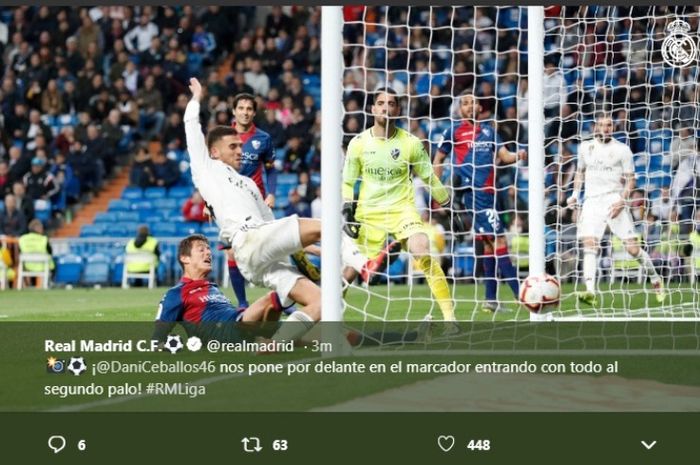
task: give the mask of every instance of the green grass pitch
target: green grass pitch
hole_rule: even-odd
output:
[[[48,291],[32,290],[2,292],[0,300],[0,321],[150,321],[154,318],[158,304],[166,289],[133,289],[125,290],[113,288],[91,289],[78,288],[69,290],[56,289]],[[595,309],[579,304],[574,295],[574,285],[563,284],[561,304],[554,312],[563,316],[595,316],[697,317],[700,313],[700,299],[696,290],[689,289],[688,283],[672,284],[667,287],[668,298],[663,305],[657,303],[651,290],[642,285],[618,282],[611,285],[607,283],[601,284],[601,302],[599,308]],[[430,292],[426,284],[417,284],[411,287],[405,285],[373,286],[367,289],[352,287],[346,296],[347,310],[345,314],[345,320],[420,320],[430,311],[436,319],[440,315],[439,310],[431,298]],[[483,287],[472,284],[453,284],[454,297],[457,303],[456,312],[459,320],[524,320],[529,318],[529,312],[517,304],[507,287],[501,286],[500,297],[511,312],[494,314],[482,311],[480,303],[483,299]],[[250,302],[268,291],[258,288],[250,288],[248,294]],[[233,299],[233,292],[225,288],[224,293]]]

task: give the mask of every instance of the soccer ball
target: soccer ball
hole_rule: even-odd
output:
[[[560,282],[554,277],[547,274],[528,276],[521,285],[519,297],[524,306],[534,313],[540,313],[549,307],[550,308],[558,303],[560,298]]]
[[[78,376],[82,374],[82,373],[86,371],[87,367],[84,361],[83,357],[71,357],[70,361],[67,367],[68,371],[70,371],[73,375]]]
[[[168,335],[165,343],[164,344],[164,349],[170,351],[173,355],[179,351],[183,348],[183,344],[181,339],[179,335]]]

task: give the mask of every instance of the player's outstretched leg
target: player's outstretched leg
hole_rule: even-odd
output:
[[[276,341],[282,341],[295,340],[299,339],[312,328],[321,317],[321,291],[319,287],[311,281],[306,278],[300,278],[296,282],[289,293],[288,297],[299,304],[301,308],[290,315],[280,326],[279,330],[273,335],[272,339]]]
[[[380,251],[380,253],[375,257],[367,261],[360,272],[360,276],[362,280],[370,284],[374,282],[378,276],[378,274],[384,271],[387,267],[389,263],[389,259],[390,255],[398,253],[401,249],[401,243],[398,241],[393,241]]]
[[[247,300],[245,285],[245,279],[239,269],[231,250],[227,250],[227,263],[229,274],[231,284],[237,300],[239,309],[243,309],[249,307],[249,304]]]
[[[666,297],[666,293],[664,289],[663,282],[656,270],[651,259],[646,251],[641,248],[636,238],[625,240],[625,245],[628,253],[635,258],[645,271],[646,275],[648,276],[656,294],[656,299],[658,303],[663,303]]]
[[[458,333],[460,330],[455,321],[454,307],[447,281],[443,271],[438,261],[433,258],[430,253],[429,239],[425,233],[417,233],[408,238],[408,247],[415,260],[418,267],[424,274],[429,287],[439,306],[446,324],[443,334],[448,335]]]
[[[508,250],[507,243],[505,237],[499,236],[496,241],[495,254],[497,267],[503,280],[509,285],[517,301],[519,294],[519,283],[517,275],[517,271],[513,265]]]
[[[495,312],[501,309],[498,302],[497,291],[496,268],[496,260],[491,245],[482,239],[478,239],[482,245],[483,249],[483,255],[481,259],[483,273],[483,277],[482,277],[485,289],[485,301],[481,307],[485,310]]]
[[[597,306],[596,289],[595,285],[596,281],[597,263],[597,245],[595,239],[591,238],[584,238],[583,241],[584,245],[583,258],[583,274],[586,291],[577,293],[577,296],[580,301],[592,306]]]

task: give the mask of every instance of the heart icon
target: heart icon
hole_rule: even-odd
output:
[[[440,435],[437,439],[438,445],[443,452],[449,452],[453,447],[455,443],[455,439],[454,436],[450,435],[448,436],[444,435]]]

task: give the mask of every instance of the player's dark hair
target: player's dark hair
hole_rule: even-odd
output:
[[[234,97],[233,104],[233,108],[235,109],[240,101],[245,100],[251,101],[254,111],[258,112],[257,111],[257,102],[255,98],[252,94],[246,93],[239,93]]]
[[[184,264],[181,260],[180,257],[184,256],[189,257],[191,254],[192,247],[194,243],[199,242],[203,242],[209,245],[209,241],[207,237],[201,234],[193,234],[188,236],[179,243],[178,250],[178,261],[182,269],[184,270]]]
[[[375,103],[379,95],[383,93],[389,95],[393,96],[395,99],[397,104],[400,104],[400,100],[398,95],[396,91],[391,87],[387,86],[383,86],[376,89],[373,94],[374,94],[373,99],[373,104]]]
[[[237,135],[237,132],[235,128],[228,126],[219,125],[214,127],[207,133],[206,142],[208,150],[211,150],[211,146],[223,138],[230,135]]]

